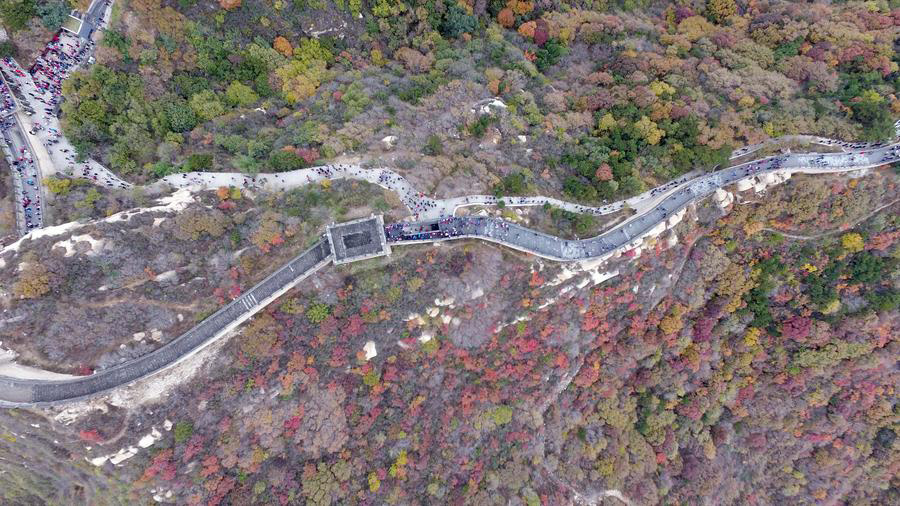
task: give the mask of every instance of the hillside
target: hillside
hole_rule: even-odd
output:
[[[40,455],[41,467],[64,455],[67,462],[97,459],[99,475],[40,473],[28,479],[4,463],[6,497],[84,497],[86,502],[116,504],[154,496],[176,503],[304,503],[318,504],[403,502],[502,504],[513,502],[562,504],[606,493],[620,493],[634,504],[689,501],[707,496],[709,505],[742,502],[811,504],[818,500],[889,502],[891,471],[897,460],[892,406],[898,319],[896,175],[882,170],[861,179],[801,175],[771,190],[761,202],[748,192],[728,214],[709,203],[697,205],[677,231],[683,242],[616,265],[620,275],[595,286],[591,276],[476,242],[396,249],[394,256],[324,270],[270,306],[226,343],[169,374],[161,389],[152,382],[99,402],[50,411],[56,422],[17,410],[3,412],[3,426],[17,434],[3,448],[6,458]],[[24,416],[42,427],[39,434],[16,421]],[[134,446],[117,467],[109,458]]]
[[[780,135],[802,133],[857,140],[881,140],[893,135],[891,125],[899,111],[896,46],[900,9],[854,2],[827,4],[719,1],[594,3],[594,10],[561,2],[430,2],[420,5],[391,0],[372,2],[265,2],[256,0],[212,2],[135,0],[115,3],[112,22],[96,53],[98,63],[64,84],[63,119],[64,132],[82,153],[95,155],[116,173],[132,181],[148,181],[179,170],[277,172],[352,153],[399,168],[417,187],[445,196],[476,192],[563,194],[589,203],[632,195],[694,168],[709,168],[725,162],[731,149]]]

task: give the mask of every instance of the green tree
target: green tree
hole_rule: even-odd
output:
[[[862,139],[871,141],[890,139],[894,135],[893,126],[893,120],[890,114],[889,108],[884,99],[876,92],[870,90],[862,94],[859,101],[851,102],[850,106],[853,112],[853,118],[863,126]]]
[[[189,103],[190,107],[198,118],[204,121],[208,121],[223,114],[225,109],[215,92],[208,90],[203,90],[191,96]]]
[[[213,156],[208,153],[195,153],[190,155],[189,155],[182,168],[184,172],[201,171],[207,171],[213,168]]]
[[[7,57],[16,57],[18,53],[17,49],[13,43],[9,40],[5,40],[0,43],[0,58]]]
[[[597,190],[592,186],[583,182],[575,177],[569,177],[564,181],[563,189],[565,193],[581,201],[593,201],[597,199]]]
[[[885,261],[880,257],[874,255],[869,251],[858,254],[850,263],[850,268],[851,280],[855,283],[859,283],[870,284],[879,281],[889,270],[885,268]]]
[[[362,84],[358,81],[355,81],[348,86],[341,99],[345,106],[344,120],[349,120],[362,112],[371,102],[369,95],[365,92]]]
[[[164,108],[165,116],[169,124],[170,130],[177,133],[187,132],[193,129],[197,123],[197,117],[192,108],[185,102],[169,102]]]
[[[45,28],[49,30],[55,30],[59,28],[68,17],[71,10],[71,7],[68,2],[60,0],[54,1],[47,1],[37,5],[37,14],[40,18]]]
[[[477,18],[467,13],[465,9],[454,1],[446,11],[440,27],[443,35],[454,38],[459,36],[463,33],[470,33],[474,31],[477,26]]]
[[[228,87],[225,92],[225,97],[226,103],[231,106],[248,107],[259,100],[258,94],[251,88],[237,81],[233,81]]]
[[[0,3],[0,18],[5,26],[12,32],[15,32],[24,29],[28,23],[37,13],[34,0],[2,0]]]

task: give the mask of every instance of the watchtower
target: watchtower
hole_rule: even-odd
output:
[[[334,264],[341,264],[390,254],[391,250],[386,240],[384,228],[383,216],[373,214],[369,217],[338,224],[333,223],[326,227],[326,233]]]

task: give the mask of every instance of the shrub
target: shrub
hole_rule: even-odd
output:
[[[182,168],[186,172],[211,170],[213,164],[213,156],[208,153],[197,153],[189,155]]]
[[[423,153],[430,156],[437,156],[443,154],[443,145],[440,137],[436,134],[433,134],[428,137],[425,147],[423,149]]]
[[[308,321],[313,324],[318,324],[325,320],[330,315],[330,306],[324,303],[314,303],[306,310],[306,316]]]
[[[297,155],[293,150],[276,150],[270,155],[269,162],[272,169],[278,172],[294,170],[302,168],[304,165],[304,160]]]
[[[193,432],[193,426],[192,422],[188,421],[179,421],[176,425],[174,429],[174,434],[175,442],[179,444],[184,442],[188,440],[191,436]]]

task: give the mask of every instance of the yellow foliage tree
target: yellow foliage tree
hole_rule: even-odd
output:
[[[851,253],[855,253],[864,250],[864,243],[863,239],[861,235],[857,233],[849,233],[842,236],[841,243],[842,241],[842,246],[847,252]]]
[[[712,17],[716,22],[720,23],[729,17],[737,13],[737,8],[734,0],[707,0],[706,5],[708,10]]]
[[[684,308],[680,305],[675,305],[664,318],[660,321],[659,328],[666,335],[671,335],[680,331],[683,327],[682,316],[684,312]]]
[[[649,85],[650,90],[657,96],[668,95],[674,95],[676,91],[674,87],[662,81],[656,80]]]
[[[701,16],[691,16],[681,21],[678,26],[678,32],[686,37],[691,42],[695,41],[711,33],[716,29],[711,23]]]
[[[665,131],[661,129],[651,120],[646,116],[642,116],[641,119],[636,122],[634,126],[642,135],[647,143],[651,145],[655,145],[659,143],[661,139],[665,134]]]
[[[607,113],[598,121],[598,129],[602,131],[607,131],[611,129],[616,126],[616,121],[611,113]]]
[[[382,51],[376,48],[371,50],[370,55],[372,63],[377,66],[384,66],[387,62],[386,58],[383,55]]]
[[[70,190],[73,184],[73,180],[69,179],[49,177],[44,179],[44,183],[52,193],[57,194],[63,195],[67,194]]]
[[[319,60],[313,60],[309,65],[297,60],[293,60],[276,70],[276,75],[281,79],[282,85],[282,92],[286,100],[291,103],[297,102],[313,95],[318,88],[326,74],[326,62]]]
[[[517,15],[524,15],[533,10],[534,6],[533,2],[518,0],[509,0],[507,3],[507,7],[511,8]]]
[[[743,229],[744,233],[748,236],[752,236],[761,231],[764,227],[763,223],[758,221],[749,221],[743,225]]]
[[[239,344],[241,350],[248,358],[257,358],[269,356],[275,351],[274,349],[277,342],[276,327],[276,323],[273,317],[267,313],[261,313],[261,315],[252,319],[243,332]]]
[[[42,296],[49,292],[50,288],[50,275],[46,268],[39,261],[33,259],[27,262],[20,274],[18,279],[12,288],[14,294],[19,297],[29,299],[37,298]]]
[[[761,333],[760,329],[753,327],[749,327],[745,335],[743,340],[746,347],[751,348],[756,347],[759,343],[759,338]]]

